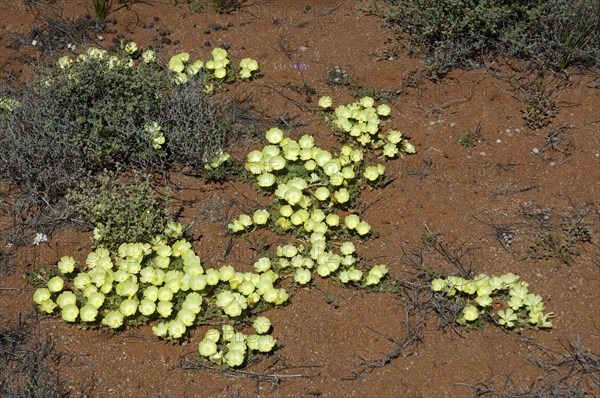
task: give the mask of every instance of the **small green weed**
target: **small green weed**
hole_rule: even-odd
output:
[[[471,148],[469,147],[474,147],[481,141],[482,137],[480,125],[478,124],[477,128],[472,132],[469,132],[462,135],[458,137],[457,142],[463,146],[466,147]]]

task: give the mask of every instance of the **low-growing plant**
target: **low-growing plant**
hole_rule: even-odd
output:
[[[106,327],[115,330],[141,325],[153,320],[157,320],[152,329],[156,336],[174,341],[184,339],[191,328],[208,318],[221,317],[232,322],[252,316],[251,311],[262,302],[271,305],[283,305],[290,297],[285,289],[274,287],[280,276],[268,267],[254,273],[240,273],[228,264],[216,269],[203,265],[187,240],[182,238],[183,228],[181,224],[170,222],[161,233],[144,242],[123,243],[114,251],[101,247],[89,253],[85,261],[85,266],[79,266],[73,257],[63,256],[56,266],[60,274],[45,282],[43,286],[36,290],[33,297],[41,312],[53,314],[59,310],[64,321],[88,328]],[[252,354],[272,352],[277,342],[269,333],[272,323],[265,317],[257,316],[252,323],[256,334],[248,335],[238,332],[229,323],[223,326],[222,331],[210,330],[199,344],[199,354],[217,365],[236,367],[243,365]]]
[[[96,176],[89,175],[80,181],[66,196],[69,204],[83,221],[90,223],[94,230],[93,238],[96,243],[114,250],[123,242],[142,242],[147,241],[164,230],[171,218],[171,213],[167,206],[167,198],[163,195],[157,193],[152,186],[150,176],[136,173],[124,178],[112,172],[105,172]]]
[[[511,273],[507,273],[499,277],[480,274],[470,280],[454,276],[431,280],[431,287],[433,291],[459,301],[463,306],[462,315],[455,321],[461,325],[466,326],[478,321],[485,314],[493,315],[492,305],[496,299],[503,302],[507,307],[498,311],[493,318],[498,324],[508,329],[519,329],[529,326],[539,328],[552,328],[551,319],[555,313],[544,313],[544,305],[542,297],[529,291],[527,282],[519,280],[519,276]]]
[[[279,273],[293,272],[295,282],[303,286],[311,283],[313,271],[322,277],[334,277],[344,284],[369,286],[376,285],[388,274],[387,265],[376,265],[367,272],[361,270],[351,237],[366,238],[372,235],[371,226],[359,217],[352,208],[353,199],[367,183],[375,185],[383,178],[385,168],[382,164],[363,167],[363,151],[346,145],[342,147],[338,156],[317,146],[312,136],[304,135],[298,141],[288,138],[280,128],[273,128],[266,132],[267,143],[261,151],[253,150],[247,156],[246,169],[254,176],[257,186],[265,193],[275,196],[275,202],[270,210],[258,209],[252,215],[242,214],[228,225],[232,233],[244,233],[260,227],[271,227],[281,233],[290,233],[298,242],[277,247],[274,265]],[[346,209],[351,213],[343,217],[336,212],[341,208]]]
[[[221,14],[224,13],[228,13],[232,12],[236,10],[240,7],[243,0],[213,0],[214,5],[217,12]]]

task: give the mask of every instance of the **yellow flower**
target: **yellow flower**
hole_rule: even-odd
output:
[[[138,49],[137,45],[135,42],[131,41],[125,45],[125,52],[126,52],[131,55],[135,53]]]
[[[170,321],[169,321],[167,325],[168,331],[169,336],[174,339],[178,339],[181,338],[186,331],[186,327],[184,323],[178,318],[175,319]]]
[[[272,325],[270,320],[266,317],[262,316],[258,316],[253,323],[253,327],[257,333],[258,335],[268,333]]]
[[[217,346],[215,342],[215,341],[205,338],[199,344],[199,352],[201,356],[205,357],[209,357],[213,355],[217,352]]]
[[[64,280],[59,276],[55,276],[49,280],[47,285],[50,292],[58,292],[62,290],[64,285]]]
[[[53,313],[54,309],[58,306],[50,299],[49,299],[42,301],[39,305],[40,312],[41,311],[49,314]]]
[[[363,236],[368,234],[369,233],[371,228],[369,224],[364,221],[361,221],[356,227],[356,231],[359,235]]]
[[[226,50],[222,48],[218,48],[218,47],[212,50],[211,54],[214,61],[217,61],[226,59],[228,55]]]
[[[51,298],[51,294],[49,290],[45,288],[38,288],[35,292],[33,296],[33,299],[35,303],[40,304],[44,301],[49,299]]]
[[[219,274],[220,280],[225,282],[229,281],[234,274],[235,273],[235,269],[230,265],[223,265],[219,270]]]
[[[229,367],[236,367],[242,365],[243,362],[245,357],[243,352],[239,350],[230,350],[225,354],[225,358],[224,356],[226,362]]]
[[[67,56],[62,56],[64,57],[59,58],[57,62],[58,65],[60,69],[67,69],[71,67],[73,63],[72,59]]]
[[[163,318],[167,318],[171,315],[173,307],[173,303],[169,301],[159,301],[156,310]]]
[[[79,310],[77,306],[74,304],[68,304],[62,308],[62,319],[68,322],[75,322],[79,314]]]
[[[144,299],[140,301],[139,307],[138,309],[141,314],[145,316],[149,316],[155,313],[156,309],[156,305],[155,302],[147,299]]]
[[[166,323],[162,322],[161,322],[156,325],[152,327],[153,334],[158,337],[164,337],[166,336],[168,332],[168,328]]]
[[[83,290],[88,286],[91,284],[91,279],[88,273],[84,272],[80,272],[74,279],[73,281],[74,287],[78,290]]]
[[[354,229],[359,225],[360,221],[359,216],[358,216],[354,214],[349,214],[351,215],[346,216],[344,220],[345,224],[345,226],[349,229]]]
[[[319,100],[318,105],[322,108],[327,109],[325,108],[330,108],[332,105],[332,101],[331,97],[327,96],[322,96]]]
[[[110,312],[106,314],[102,321],[102,323],[110,328],[115,329],[120,327],[123,323],[123,315],[121,312],[117,311],[110,311]]]
[[[225,77],[227,73],[226,69],[224,68],[219,68],[214,70],[214,76],[219,79],[221,79]]]
[[[464,307],[463,312],[463,318],[467,321],[472,321],[476,320],[479,316],[479,310],[474,306],[472,305],[468,305]]]
[[[447,283],[446,279],[438,278],[431,281],[431,286],[433,291],[441,291],[446,287]]]
[[[386,104],[382,104],[378,106],[376,111],[378,115],[383,116],[387,116],[390,114],[391,110],[391,108]]]
[[[256,225],[263,225],[267,223],[269,216],[269,214],[267,210],[263,209],[260,209],[255,211],[252,217],[253,221]]]
[[[59,307],[63,308],[67,306],[67,305],[76,304],[76,297],[74,293],[70,291],[63,291],[56,299],[56,303],[57,303]]]
[[[258,346],[258,350],[265,353],[270,352],[274,347],[276,343],[275,339],[272,336],[268,335],[263,335],[259,337]]]
[[[87,304],[89,304],[93,306],[98,309],[102,306],[105,300],[105,297],[103,293],[99,292],[93,292],[88,296],[87,300]]]
[[[505,311],[501,310],[497,312],[499,317],[498,323],[505,326],[509,328],[511,328],[515,326],[515,321],[517,321],[518,317],[516,313],[510,308],[509,308]]]
[[[98,311],[96,307],[90,304],[86,305],[80,309],[80,314],[79,312],[80,317],[83,322],[91,322],[95,321]]]
[[[155,61],[156,59],[156,55],[154,51],[150,50],[146,50],[146,51],[142,53],[142,58],[145,63],[149,63]]]
[[[303,268],[299,268],[295,273],[294,277],[294,281],[299,284],[304,285],[311,281],[311,272],[308,270]]]
[[[125,316],[130,316],[134,315],[137,311],[138,305],[138,301],[136,300],[130,299],[126,299],[121,302],[119,309],[121,313]]]
[[[76,262],[74,258],[69,256],[63,256],[60,260],[57,265],[57,267],[62,274],[66,274],[70,273],[74,271],[74,267]]]
[[[366,286],[375,285],[379,284],[380,282],[380,277],[379,277],[376,275],[369,273],[365,279],[365,282],[364,282]]]

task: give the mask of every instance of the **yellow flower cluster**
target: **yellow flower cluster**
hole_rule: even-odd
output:
[[[512,273],[507,273],[500,276],[489,276],[485,274],[481,274],[470,280],[455,276],[451,276],[445,279],[440,278],[432,280],[431,285],[432,290],[436,292],[442,292],[449,297],[458,296],[465,298],[472,303],[464,307],[462,316],[456,322],[464,325],[478,319],[480,314],[491,308],[494,301],[494,296],[507,297],[505,301],[508,307],[504,310],[499,310],[497,314],[497,322],[508,328],[529,325],[540,328],[551,328],[552,324],[550,320],[555,314],[551,312],[544,314],[544,304],[541,296],[528,291],[529,284],[524,281],[520,281],[520,277]]]
[[[269,219],[273,220],[273,227],[284,232],[294,232],[302,237],[298,245],[285,245],[277,248],[274,263],[279,269],[294,269],[294,282],[306,286],[311,280],[313,271],[322,277],[332,276],[344,283],[362,284],[366,286],[378,284],[387,273],[387,267],[383,265],[374,266],[367,274],[356,267],[357,261],[353,244],[349,241],[342,244],[339,253],[334,249],[336,245],[332,238],[342,233],[354,234],[364,238],[371,233],[371,226],[356,214],[351,213],[341,217],[336,209],[350,202],[351,197],[349,188],[355,190],[360,182],[360,171],[363,167],[363,151],[349,146],[343,146],[338,156],[317,146],[312,136],[304,135],[297,141],[290,138],[279,128],[272,128],[266,132],[265,137],[268,143],[260,150],[254,150],[248,153],[245,168],[255,176],[257,185],[276,197],[275,210],[270,213],[264,209],[257,210],[253,216],[242,214],[228,225],[232,233],[248,232],[252,228],[266,225]],[[375,181],[383,175],[385,169],[383,165],[367,166],[362,175],[367,181]],[[263,258],[254,266],[261,270],[271,268],[270,260]]]
[[[242,365],[251,351],[263,353],[270,353],[276,345],[276,341],[272,336],[267,334],[271,327],[271,323],[269,319],[261,316],[255,319],[253,323],[253,327],[256,333],[248,335],[240,332],[236,332],[231,325],[224,325],[220,331],[216,329],[211,329],[207,331],[204,338],[199,344],[198,350],[200,355],[205,358],[218,365],[226,364],[229,367],[238,367]]]
[[[182,52],[171,57],[168,64],[169,69],[175,74],[175,80],[177,84],[183,84],[187,83],[190,77],[198,74],[203,69],[210,81],[211,77],[219,81],[224,81],[234,77],[234,72],[227,51],[222,48],[214,48],[211,53],[211,58],[205,62],[199,59],[193,62],[188,63],[190,56],[188,52]],[[249,79],[259,71],[259,66],[256,60],[249,58],[245,58],[240,61],[240,69],[239,76],[243,79]],[[210,86],[207,86],[207,90],[210,90]]]
[[[383,148],[383,155],[389,158],[403,157],[403,154],[414,154],[416,150],[413,144],[403,137],[399,131],[391,130],[385,135],[380,131],[381,122],[389,116],[391,112],[391,108],[386,104],[382,104],[376,107],[373,98],[366,96],[355,102],[347,105],[339,105],[332,113],[331,108],[333,102],[330,96],[320,97],[319,104],[326,112],[326,116],[332,125],[336,130],[344,133],[364,147],[375,149]]]
[[[76,269],[76,260],[68,256],[62,257],[57,265],[60,275],[48,280],[47,287],[37,289],[33,297],[42,312],[53,313],[58,306],[64,320],[71,323],[79,321],[90,326],[104,325],[112,329],[120,328],[129,322],[133,324],[152,319],[162,320],[152,328],[155,335],[164,338],[179,339],[184,336],[188,328],[194,325],[206,302],[220,308],[224,314],[232,318],[238,317],[248,308],[253,308],[261,301],[277,305],[285,303],[290,298],[286,290],[273,286],[280,276],[268,267],[257,273],[239,273],[231,266],[227,265],[217,269],[203,267],[190,242],[180,237],[183,231],[181,224],[169,223],[163,235],[155,236],[150,243],[123,243],[114,255],[102,247],[88,254],[84,269]],[[169,240],[176,240],[169,245]]]

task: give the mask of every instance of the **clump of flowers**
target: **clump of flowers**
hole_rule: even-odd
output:
[[[333,277],[343,283],[367,286],[377,285],[389,273],[386,265],[378,265],[365,272],[359,266],[353,243],[348,240],[341,243],[337,239],[344,237],[368,238],[373,232],[370,224],[352,211],[351,204],[363,185],[377,181],[384,173],[384,165],[364,166],[362,150],[343,145],[338,155],[316,146],[313,136],[305,135],[296,141],[290,138],[279,128],[272,128],[265,133],[267,144],[260,150],[254,150],[248,153],[245,167],[255,178],[256,183],[262,191],[274,196],[274,202],[269,211],[265,209],[257,210],[254,215],[242,214],[228,225],[231,233],[244,233],[264,225],[271,226],[280,232],[290,233],[297,237],[297,243],[278,247],[272,264],[278,271],[293,272],[293,280],[300,285],[310,284],[314,272],[322,277]],[[345,215],[339,213],[340,207],[350,212]]]
[[[382,121],[388,118],[391,113],[391,108],[386,104],[381,104],[376,107],[373,98],[369,97],[363,97],[358,101],[345,105],[340,105],[333,110],[331,109],[333,102],[330,96],[320,97],[319,106],[325,110],[326,118],[335,130],[343,134],[348,136],[363,147],[373,149],[382,149],[384,156],[388,158],[402,157],[406,154],[414,154],[416,150],[413,144],[397,130],[390,130],[386,133],[381,132],[381,125]]]
[[[172,56],[169,61],[168,65],[169,69],[174,75],[174,79],[177,84],[184,84],[188,82],[191,77],[198,76],[200,71],[204,72],[203,76],[208,82],[206,86],[206,91],[209,92],[214,89],[211,82],[219,83],[228,82],[235,80],[235,68],[228,57],[228,53],[225,49],[216,47],[211,52],[211,58],[205,62],[199,59],[191,62],[189,53],[183,52]],[[245,58],[240,61],[239,77],[242,79],[248,79],[259,74],[259,65],[256,60],[249,58]]]
[[[260,73],[259,69],[259,65],[257,61],[251,58],[245,58],[240,61],[239,67],[240,66],[239,76],[243,79],[250,79],[254,75]]]
[[[501,301],[508,307],[498,311],[494,317],[499,324],[509,329],[531,326],[538,328],[553,328],[550,319],[554,316],[554,312],[544,313],[544,305],[542,297],[529,291],[529,283],[521,281],[519,276],[512,273],[507,273],[500,276],[489,276],[485,274],[481,274],[470,280],[454,276],[435,279],[431,282],[431,287],[434,292],[440,292],[447,296],[462,300],[467,303],[463,310],[462,316],[456,322],[462,325],[466,325],[479,319],[480,315],[487,312],[493,313],[492,306],[495,301]]]
[[[199,344],[198,349],[200,356],[217,365],[225,365],[232,368],[239,367],[246,363],[250,358],[258,353],[268,354],[276,347],[277,342],[271,335],[267,334],[271,328],[271,323],[268,318],[261,316],[253,321],[253,326],[255,333],[249,335],[234,330],[233,326],[225,324],[221,330],[215,329],[211,329],[207,331],[204,338]]]
[[[101,247],[88,254],[84,266],[78,268],[75,258],[68,256],[62,257],[56,266],[60,274],[48,280],[46,287],[38,288],[32,297],[41,312],[52,314],[58,311],[67,323],[79,323],[87,327],[98,327],[103,326],[113,329],[142,324],[152,320],[159,321],[152,328],[154,334],[159,337],[174,340],[183,339],[190,328],[203,319],[208,306],[232,319],[238,318],[262,301],[274,305],[284,304],[290,298],[285,289],[273,286],[280,276],[269,269],[255,273],[239,273],[230,264],[217,269],[203,266],[199,258],[193,250],[190,242],[182,238],[182,224],[170,223],[162,235],[155,236],[150,243],[122,243],[115,254]],[[256,331],[266,331],[263,322],[263,328]]]

